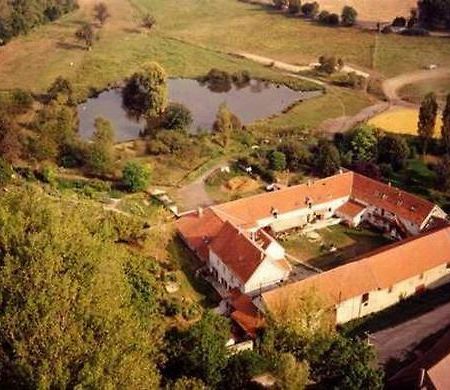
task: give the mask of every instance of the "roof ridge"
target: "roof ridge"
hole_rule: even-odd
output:
[[[266,197],[277,193],[284,192],[289,192],[302,187],[308,186],[308,181],[306,182],[291,186],[272,192],[266,192],[246,197],[219,204],[220,205],[210,206],[216,208],[225,205],[235,204],[238,203],[242,203],[249,200],[262,197]],[[324,181],[329,181],[332,179],[343,176],[352,176],[352,185],[353,183],[353,176],[354,172],[349,170],[347,171],[323,178],[320,178],[313,180],[313,184],[320,183]]]

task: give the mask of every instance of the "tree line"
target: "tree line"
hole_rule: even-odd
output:
[[[0,4],[0,45],[5,44],[14,37],[23,34],[27,34],[33,28],[39,25],[54,21],[63,15],[74,10],[78,7],[77,0],[17,0],[15,1],[2,1]]]

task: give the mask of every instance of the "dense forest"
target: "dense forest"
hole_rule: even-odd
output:
[[[56,20],[64,14],[73,10],[78,7],[77,0],[2,0],[0,3],[0,45],[5,44],[15,36],[29,32],[32,28],[38,25]]]
[[[450,28],[450,0],[420,0],[418,3],[420,19],[421,24],[428,28]]]

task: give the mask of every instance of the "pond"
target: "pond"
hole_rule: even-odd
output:
[[[282,85],[277,85],[259,80],[252,80],[244,86],[230,85],[225,88],[219,88],[191,79],[168,79],[169,101],[184,104],[191,111],[193,118],[193,124],[190,130],[194,133],[200,130],[211,131],[219,105],[225,102],[232,113],[238,116],[244,125],[279,113],[297,101],[314,97],[321,93],[320,91],[306,92],[295,91]],[[95,118],[101,116],[109,120],[114,127],[116,134],[116,140],[120,142],[138,138],[145,125],[145,120],[139,120],[128,114],[122,103],[121,89],[113,89],[104,92],[95,97],[88,100],[78,106],[78,113],[80,122],[79,129],[80,136],[84,139],[90,138],[93,132]]]

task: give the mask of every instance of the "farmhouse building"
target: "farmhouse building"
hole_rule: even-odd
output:
[[[270,193],[266,193],[241,199],[189,213],[181,218],[177,223],[178,232],[188,246],[207,266],[216,279],[228,289],[238,288],[242,293],[256,294],[287,280],[291,268],[285,257],[284,248],[272,237],[278,233],[295,228],[315,229],[342,222],[355,227],[365,222],[375,226],[393,238],[400,239],[416,235],[430,227],[436,218],[445,218],[445,213],[433,203],[393,187],[352,172],[347,171],[328,178],[309,182]]]
[[[262,293],[262,302],[266,309],[275,313],[290,300],[296,297],[313,292],[323,299],[325,306],[333,310],[337,324],[341,324],[349,321],[384,309],[399,302],[400,300],[430,288],[434,288],[444,284],[450,282],[450,227],[446,226],[398,242],[370,253],[350,263],[267,292]]]

